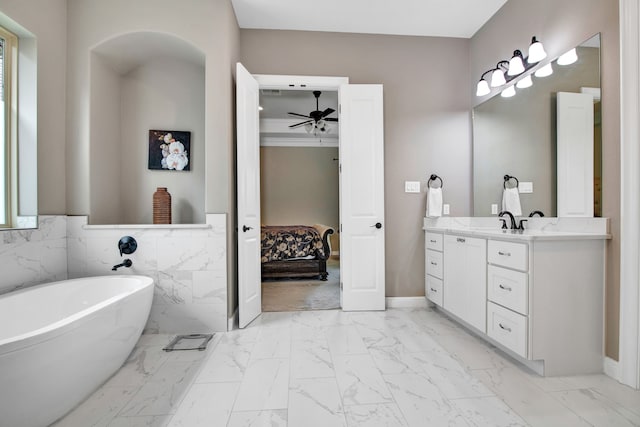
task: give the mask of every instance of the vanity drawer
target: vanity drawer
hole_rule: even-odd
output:
[[[442,280],[429,275],[427,275],[426,280],[426,287],[425,291],[427,298],[432,302],[440,306],[444,305],[443,304],[443,282]]]
[[[528,315],[528,274],[526,273],[507,269],[491,265],[488,265],[488,299],[505,307],[524,315]]]
[[[489,263],[523,271],[527,271],[528,267],[528,244],[510,242],[493,240],[488,241],[487,257]]]
[[[441,279],[443,278],[443,253],[438,251],[430,250],[426,250],[426,273]]]
[[[501,344],[523,357],[527,358],[527,317],[514,312],[488,301],[487,310],[487,332],[489,336]]]
[[[437,251],[443,251],[443,234],[439,233],[426,232],[425,241],[426,249],[436,250]]]

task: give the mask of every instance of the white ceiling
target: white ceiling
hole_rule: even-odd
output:
[[[471,38],[508,0],[324,0],[320,2],[307,0],[231,0],[240,28],[295,30],[402,35]]]

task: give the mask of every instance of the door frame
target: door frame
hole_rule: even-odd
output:
[[[330,91],[334,91],[338,93],[338,105],[340,105],[340,85],[349,84],[349,77],[319,76],[307,76],[285,75],[252,74],[253,78],[257,81],[259,90],[263,89],[286,90],[300,90],[308,91],[313,90]],[[340,135],[338,135],[338,146],[340,146]],[[342,222],[341,211],[338,218]],[[343,309],[341,304],[340,310]],[[339,192],[338,197],[341,197]]]

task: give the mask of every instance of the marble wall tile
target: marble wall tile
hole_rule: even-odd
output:
[[[2,276],[0,280],[0,293],[34,285],[61,280],[65,280],[68,276],[67,261],[66,228],[66,216],[39,216],[37,229],[16,229],[0,231],[0,265],[2,265]]]
[[[207,214],[208,228],[202,227],[191,228],[181,227],[172,228],[141,226],[87,226],[87,217],[69,217],[67,253],[69,277],[123,274],[138,274],[152,277],[155,281],[154,299],[150,317],[145,329],[146,333],[207,333],[227,330],[226,214]],[[117,244],[120,238],[127,235],[136,238],[139,248],[132,254],[120,256]],[[121,268],[117,271],[110,271],[113,266],[120,263],[126,257],[133,262],[132,268]]]

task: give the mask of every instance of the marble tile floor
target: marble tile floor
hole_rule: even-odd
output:
[[[384,312],[305,311],[264,313],[246,329],[217,334],[206,352],[193,351],[166,353],[160,349],[172,338],[167,335],[144,335],[123,368],[77,408],[56,423],[55,427],[122,426],[181,426],[188,427],[209,426],[320,426],[493,426],[640,426],[640,392],[630,389],[603,375],[543,378],[532,373],[492,346],[477,338],[436,311],[428,309],[389,309]]]

